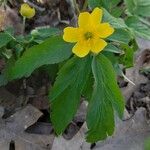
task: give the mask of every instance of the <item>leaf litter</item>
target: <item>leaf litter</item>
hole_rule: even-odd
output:
[[[27,106],[16,112],[16,113],[5,119],[0,118],[0,149],[3,150],[9,150],[10,143],[12,143],[13,142],[15,146],[15,150],[49,150],[51,145],[53,141],[54,136],[52,134],[50,135],[30,134],[24,131],[28,128],[28,127],[34,124],[39,118],[42,114],[39,110],[34,107],[30,105]],[[1,116],[3,116],[3,112],[1,112]]]

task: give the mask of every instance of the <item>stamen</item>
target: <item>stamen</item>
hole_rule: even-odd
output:
[[[84,35],[85,39],[87,40],[92,38],[93,36],[94,35],[90,32],[86,32]]]

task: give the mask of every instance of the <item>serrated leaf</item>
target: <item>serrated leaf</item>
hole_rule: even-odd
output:
[[[149,26],[145,25],[147,24],[142,23],[138,17],[134,16],[130,17],[128,17],[126,21],[126,25],[127,24],[129,28],[131,28],[133,32],[134,32],[136,36],[144,38],[150,40],[150,30]]]
[[[13,67],[9,69],[6,73],[7,78],[10,80],[11,80],[23,77],[24,76],[29,76],[34,70],[43,65],[48,64],[53,64],[61,62],[69,58],[72,52],[71,53],[72,44],[69,44],[63,41],[62,37],[56,36],[48,39],[42,43],[38,45],[36,45],[26,50],[22,56],[22,57],[18,59]]]
[[[121,18],[116,18],[111,15],[107,10],[103,8],[104,14],[103,18],[103,22],[108,22],[115,28],[127,28],[127,27],[123,19]]]
[[[91,58],[90,56],[83,58],[81,58],[83,59],[75,57],[69,60],[62,68],[58,74],[58,76],[54,85],[51,91],[50,92],[51,112],[51,120],[55,130],[57,134],[61,134],[65,129],[67,126],[71,121],[76,112],[80,102],[80,97],[81,95],[88,78],[91,71]]]
[[[119,54],[122,53],[122,50],[121,50],[117,47],[111,44],[109,44],[105,47],[104,51],[106,51]]]
[[[89,129],[87,137],[87,141],[93,143],[99,140],[102,140],[113,134],[114,130],[114,110],[112,109],[115,109],[119,116],[120,117],[122,117],[124,110],[124,99],[119,88],[117,84],[116,76],[111,63],[105,56],[101,54],[94,58],[92,64],[92,69],[95,81],[94,89],[91,101],[89,103],[87,117],[87,124]]]
[[[51,101],[58,97],[72,82],[74,80],[72,80],[74,75],[75,75],[78,69],[78,63],[75,62],[77,62],[77,58],[75,57],[74,57],[66,63],[60,70],[58,73],[58,76],[57,77],[54,85],[50,92],[50,99]]]
[[[125,44],[122,44],[121,46],[125,53],[124,55],[120,57],[120,60],[121,64],[122,64],[127,68],[133,67],[134,63],[134,50],[129,46]]]
[[[125,0],[125,3],[129,12],[134,15],[137,15],[145,17],[150,17],[150,0]]]
[[[122,14],[124,10],[123,9],[119,7],[115,7],[112,11],[111,13],[114,17],[119,18]]]
[[[128,10],[131,14],[133,14],[135,9],[136,9],[136,5],[135,0],[124,0]]]
[[[109,37],[107,38],[111,41],[122,43],[128,44],[131,39],[131,34],[130,36],[129,32],[124,29],[115,29],[115,32]]]

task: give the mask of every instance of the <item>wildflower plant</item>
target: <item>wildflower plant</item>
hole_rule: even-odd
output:
[[[109,36],[114,32],[114,28],[109,25],[111,24],[107,23],[100,23],[102,19],[103,13],[102,9],[97,8],[96,7],[90,15],[88,12],[86,12],[80,13],[78,20],[78,24],[79,26],[78,28],[68,27],[64,29],[64,33],[63,38],[66,42],[70,42],[72,43],[77,42],[77,44],[73,47],[72,52],[78,56],[79,57],[85,57],[90,51],[95,54],[97,54],[104,49],[107,45],[107,43],[101,38],[106,38]]]
[[[78,23],[77,27],[67,27],[62,31],[56,28],[37,28],[32,30],[30,34],[15,36],[12,30],[7,29],[0,33],[0,42],[1,56],[5,56],[7,60],[7,65],[0,75],[0,84],[3,85],[10,81],[24,77],[29,77],[33,72],[35,70],[44,65],[53,66],[50,73],[53,73],[54,67],[58,68],[57,76],[54,77],[54,83],[52,87],[49,91],[50,109],[50,117],[55,131],[57,135],[62,134],[75,115],[79,106],[81,101],[81,97],[84,97],[84,100],[88,102],[86,121],[88,129],[86,136],[87,141],[92,143],[99,140],[103,140],[114,133],[115,127],[115,116],[123,117],[125,103],[117,82],[117,75],[124,77],[128,80],[123,73],[122,69],[132,67],[134,63],[133,59],[134,53],[137,49],[136,37],[142,37],[150,40],[150,34],[149,23],[147,20],[149,13],[144,14],[143,11],[149,12],[150,4],[150,0],[125,0],[122,6],[120,0],[115,0],[111,1],[107,0],[89,0],[85,2],[92,10],[81,12],[78,17]],[[35,14],[35,10],[29,7],[25,4],[21,8],[20,12],[23,17],[32,18]],[[8,49],[13,51],[13,53],[10,57],[6,57],[6,53]]]

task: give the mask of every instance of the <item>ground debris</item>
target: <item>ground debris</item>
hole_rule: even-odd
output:
[[[26,129],[37,121],[42,114],[41,112],[32,106],[30,105],[29,105],[22,109],[23,110],[18,111],[7,119],[0,119],[0,141],[0,149],[3,150],[8,150],[10,145],[12,145],[13,142],[15,146],[15,150],[49,150],[51,145],[51,143],[53,140],[53,135],[48,135],[30,134],[25,132],[25,128]]]

